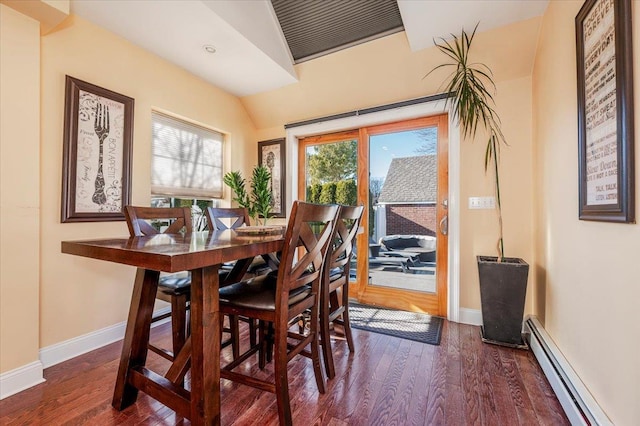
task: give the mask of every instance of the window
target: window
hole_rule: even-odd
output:
[[[219,207],[218,200],[197,199],[193,199],[174,197],[153,195],[151,201],[151,207],[159,208],[174,207],[190,207],[192,215],[192,225],[194,231],[203,231],[207,229],[207,220],[205,214],[206,207]],[[168,226],[168,223],[163,223],[157,220],[158,224],[157,229],[161,230],[163,226]]]
[[[223,134],[206,128],[159,113],[153,111],[152,116],[153,129],[151,190],[154,195],[174,196],[182,198],[190,198],[205,199],[218,198],[222,196],[223,175]]]

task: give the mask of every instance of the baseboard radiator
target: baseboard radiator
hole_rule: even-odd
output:
[[[578,376],[535,316],[529,316],[525,322],[525,328],[531,349],[552,387],[572,425],[613,425],[584,385]]]

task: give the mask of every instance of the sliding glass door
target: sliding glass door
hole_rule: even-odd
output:
[[[299,198],[318,203],[361,204],[366,208],[352,266],[352,279],[354,283],[350,288],[351,296],[359,302],[446,316],[448,248],[447,234],[448,162],[448,144],[447,115],[441,115],[305,138],[300,140],[299,159]]]

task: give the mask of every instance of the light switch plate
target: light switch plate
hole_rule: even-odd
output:
[[[488,197],[469,197],[468,202],[468,209],[495,209],[495,197],[490,196]]]

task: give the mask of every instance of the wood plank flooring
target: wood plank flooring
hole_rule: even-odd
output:
[[[350,355],[345,340],[338,338],[334,341],[336,377],[328,382],[326,394],[318,394],[310,361],[300,356],[289,364],[289,379],[294,425],[569,425],[568,420],[531,352],[483,344],[480,339],[479,328],[445,321],[441,345],[434,346],[354,329],[356,353]],[[0,425],[187,425],[189,421],[180,417],[160,403],[141,393],[137,403],[119,413],[110,404],[121,346],[118,342],[49,368],[45,370],[45,383],[0,401]],[[256,425],[277,424],[277,412],[274,395],[223,380],[221,384],[222,425]],[[168,324],[152,329],[152,340],[165,345],[169,345],[170,331]],[[148,359],[153,368],[163,373],[168,367],[167,362],[151,352]],[[271,365],[261,372],[253,365],[242,366],[263,375],[273,375]],[[230,357],[228,348],[223,351],[223,356]]]

